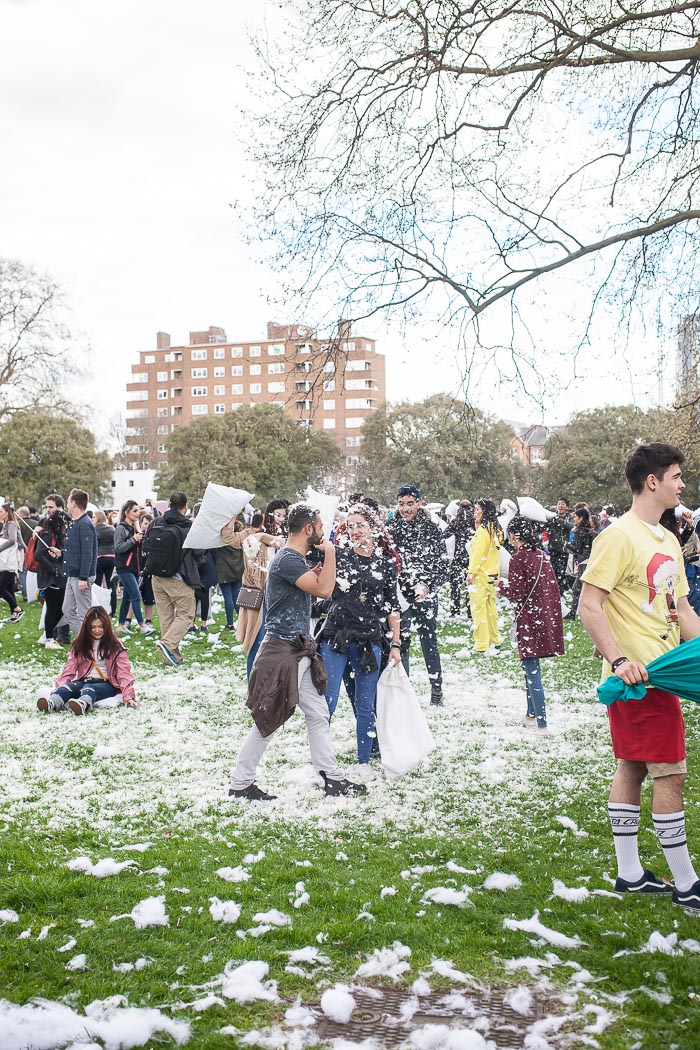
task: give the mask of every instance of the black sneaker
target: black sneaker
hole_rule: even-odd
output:
[[[324,781],[324,791],[326,796],[337,796],[355,794],[367,794],[367,789],[365,785],[354,783],[344,778],[339,780],[335,780],[328,777],[323,771],[319,771]]]
[[[9,620],[10,623],[15,623],[19,621],[25,615],[25,611],[18,606],[14,611],[10,617]]]
[[[618,876],[615,882],[614,888],[616,892],[654,894],[675,892],[673,885],[658,879],[650,870],[644,870],[643,875],[639,880],[632,882],[625,880]]]
[[[228,793],[230,797],[244,798],[250,801],[271,801],[278,797],[265,792],[254,783],[245,788],[238,790],[234,789],[230,789]]]
[[[444,700],[443,693],[441,689],[433,689],[431,692],[431,697],[430,704],[433,706],[444,706]]]
[[[685,909],[689,912],[700,912],[700,878],[687,890],[682,892],[673,887],[673,904],[681,907]]]

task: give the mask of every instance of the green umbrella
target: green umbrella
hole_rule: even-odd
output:
[[[654,687],[689,700],[700,703],[700,636],[670,650],[654,660],[647,665],[648,682],[629,685],[616,675],[612,675],[597,687],[599,699],[603,704],[609,706],[618,700],[643,699],[648,687]]]

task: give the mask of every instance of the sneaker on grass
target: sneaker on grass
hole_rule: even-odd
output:
[[[177,666],[179,662],[174,653],[169,649],[166,646],[160,639],[154,643],[159,651],[165,663],[171,666]]]
[[[272,801],[278,797],[267,793],[254,783],[243,789],[229,789],[229,797],[242,798],[251,801]]]
[[[85,715],[88,709],[88,701],[82,698],[70,699],[67,704],[67,705],[72,712],[77,716]]]
[[[339,780],[335,780],[328,777],[324,771],[319,771],[324,783],[324,791],[327,797],[356,794],[367,794],[367,787],[363,784],[354,783],[344,778]]]
[[[44,650],[55,651],[63,651],[63,647],[59,641],[55,639],[51,639],[45,643]]]
[[[10,617],[9,620],[10,623],[15,623],[19,621],[25,614],[24,610],[18,606],[14,611]]]
[[[658,879],[651,871],[645,869],[641,878],[633,882],[628,881],[618,876],[615,882],[614,888],[617,892],[655,894],[662,893],[666,894],[676,892],[672,884]]]
[[[687,891],[681,891],[674,887],[672,892],[673,898],[673,904],[684,908],[686,911],[700,913],[700,878]]]

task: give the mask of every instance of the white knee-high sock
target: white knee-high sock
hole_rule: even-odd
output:
[[[644,871],[640,862],[638,850],[638,832],[640,813],[640,806],[623,803],[614,803],[608,802],[608,809],[617,861],[619,877],[629,882],[635,882],[642,878]]]
[[[684,811],[675,813],[664,813],[660,814],[652,813],[652,818],[656,832],[677,889],[683,892],[689,889],[698,879],[688,852],[686,837]]]

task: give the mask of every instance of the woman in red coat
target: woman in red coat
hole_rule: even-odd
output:
[[[514,606],[514,623],[518,644],[518,650],[524,672],[527,697],[527,713],[523,720],[525,726],[532,729],[539,735],[547,735],[546,707],[539,662],[540,658],[564,655],[563,628],[560,594],[555,574],[548,557],[541,548],[536,524],[521,516],[516,516],[508,525],[509,541],[515,549],[510,561],[508,583],[501,582],[501,592]]]

